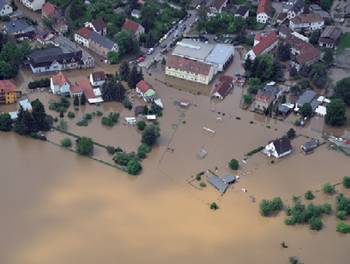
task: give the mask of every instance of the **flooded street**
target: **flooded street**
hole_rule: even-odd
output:
[[[318,190],[326,182],[336,183],[350,173],[349,158],[339,152],[328,150],[327,145],[320,146],[313,154],[306,156],[300,152],[300,145],[306,141],[305,135],[321,139],[322,126],[317,123],[296,131],[302,135],[293,141],[294,153],[290,156],[271,164],[268,158],[259,153],[248,159],[247,164],[243,164],[237,173],[242,178],[222,196],[209,185],[201,191],[193,187],[186,182],[199,172],[217,168],[219,176],[232,172],[226,165],[231,158],[241,160],[247,152],[264,145],[270,140],[284,135],[292,126],[289,120],[282,122],[241,110],[239,106],[242,89],[236,88],[222,103],[211,102],[207,96],[193,94],[170,88],[158,79],[145,74],[145,78],[162,98],[165,108],[163,117],[159,119],[161,131],[160,143],[143,163],[144,169],[140,176],[130,176],[122,172],[48,143],[19,136],[14,133],[0,133],[1,159],[0,190],[0,208],[2,215],[0,222],[0,263],[8,264],[115,263],[216,263],[288,263],[289,256],[298,256],[303,263],[334,263],[347,264],[350,236],[341,235],[335,231],[337,221],[334,215],[324,218],[324,229],[319,232],[310,231],[308,226],[285,226],[283,213],[276,217],[262,218],[259,213],[258,203],[261,199],[279,196],[289,204],[293,195],[303,195],[306,190]],[[134,114],[117,103],[106,103],[99,107],[89,106],[81,107],[73,120],[64,119],[68,122],[68,131],[93,138],[96,142],[121,147],[129,151],[135,151],[140,142],[141,135],[135,127],[124,125],[123,118]],[[120,112],[120,121],[113,129],[101,126],[100,117],[94,117],[87,128],[74,125],[85,113],[100,110],[106,114],[112,111]],[[30,99],[39,97],[45,103],[59,97],[46,93],[39,94],[31,93]],[[181,97],[190,101],[192,105],[187,109],[180,109],[173,103]],[[334,202],[335,197],[329,198],[317,191],[317,202]],[[63,136],[57,132],[50,132],[48,138],[58,143]],[[197,159],[197,151],[201,148],[207,149],[208,155],[203,160]],[[221,209],[215,211],[209,210],[209,203],[216,201]],[[215,130],[215,135],[204,131],[203,126]],[[283,240],[289,245],[288,249],[282,249],[280,244]],[[97,150],[98,157],[108,155]],[[257,203],[252,203],[250,196],[256,197]],[[67,73],[73,79],[78,75]],[[348,127],[340,129],[339,133],[343,133]],[[247,193],[242,192],[240,188],[247,188]],[[346,195],[350,194],[339,187]]]

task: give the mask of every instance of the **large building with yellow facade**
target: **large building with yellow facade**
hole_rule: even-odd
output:
[[[9,80],[0,80],[0,103],[3,104],[9,104],[16,103],[18,95],[18,93],[16,87],[16,86],[13,81]]]

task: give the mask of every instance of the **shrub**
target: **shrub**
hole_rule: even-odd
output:
[[[287,132],[287,137],[290,139],[294,139],[296,136],[296,131],[292,128],[290,128]]]
[[[342,182],[344,187],[346,188],[350,188],[350,176],[344,176]]]
[[[313,193],[311,192],[313,191],[308,190],[304,195],[305,199],[309,200],[313,200],[315,197]]]
[[[159,127],[154,125],[149,125],[148,127],[147,125],[142,134],[142,143],[144,143],[150,146],[153,146],[156,142],[159,136],[160,136]]]
[[[145,129],[146,125],[145,121],[141,121],[143,120],[139,121],[138,121],[136,125],[137,125],[137,128],[141,131],[143,131]]]
[[[148,152],[149,153],[151,151],[151,147],[150,147],[146,144],[142,143],[138,148],[138,152],[137,153],[138,157],[142,159],[146,158]]]
[[[347,214],[347,212],[343,210],[341,210],[337,212],[336,215],[338,219],[342,220],[346,220]]]
[[[115,152],[113,159],[115,162],[116,163],[122,166],[127,166],[127,165],[131,158],[130,155],[125,152]]]
[[[67,115],[68,118],[73,119],[75,117],[75,113],[70,111],[69,111]]]
[[[213,201],[210,205],[210,209],[213,210],[218,210],[219,208],[219,206],[214,202]]]
[[[346,198],[343,194],[339,194],[336,198],[336,203],[338,212],[339,211],[346,211],[347,214],[350,214],[350,198]]]
[[[322,229],[323,225],[322,220],[318,217],[311,217],[309,221],[310,229],[313,230],[314,230],[318,231]]]
[[[128,98],[126,96],[122,102],[123,106],[128,109],[131,110],[132,108],[132,104]]]
[[[205,182],[200,182],[200,187],[205,188],[207,186]]]
[[[91,113],[86,113],[83,118],[87,120],[91,120],[93,116]]]
[[[108,154],[113,155],[115,152],[115,148],[112,146],[107,146],[106,149],[108,153]]]
[[[142,167],[139,161],[135,159],[130,159],[127,164],[127,169],[128,173],[132,175],[136,175],[139,174],[142,169]]]
[[[58,129],[65,131],[67,130],[68,126],[66,121],[62,119],[60,119],[57,128],[58,126]]]
[[[235,159],[233,159],[228,163],[230,164],[228,164],[231,169],[234,170],[238,170],[239,166],[239,162]]]
[[[72,146],[72,143],[70,138],[65,138],[61,140],[61,146],[65,148],[68,148]]]
[[[328,183],[327,183],[323,185],[322,189],[325,194],[329,194],[331,195],[335,193],[335,187],[332,185]]]
[[[88,156],[93,154],[93,146],[94,148],[93,142],[91,138],[83,137],[76,139],[76,149],[77,153],[81,155]]]
[[[88,121],[89,120],[83,119],[79,121],[75,124],[78,126],[88,126]]]
[[[102,125],[110,127],[113,127],[114,123],[113,122],[110,118],[106,117],[102,117],[101,122]]]
[[[50,79],[48,78],[43,78],[38,80],[30,82],[29,81],[28,88],[30,89],[41,88],[45,87],[49,87],[50,85]]]
[[[281,199],[282,198],[276,197],[271,200],[265,200],[265,199],[260,202],[260,211],[261,215],[266,216],[270,216],[275,213],[277,213],[283,209],[283,203]]]
[[[114,112],[110,112],[112,113],[109,113],[108,117],[102,117],[101,121],[102,125],[103,125],[107,126],[112,127],[118,122],[119,118],[119,113]]]
[[[96,113],[97,116],[102,116],[103,114],[101,111],[97,110]]]
[[[336,229],[337,232],[343,233],[345,234],[350,233],[350,225],[343,222],[341,222],[337,224]]]

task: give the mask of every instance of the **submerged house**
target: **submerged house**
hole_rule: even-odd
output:
[[[53,94],[64,95],[69,95],[70,91],[70,83],[69,81],[62,72],[59,72],[51,77],[50,80],[50,88]]]
[[[286,137],[283,137],[272,141],[265,147],[264,152],[267,156],[271,157],[272,156],[276,158],[281,158],[285,156],[290,155],[292,152],[292,148],[290,140]]]

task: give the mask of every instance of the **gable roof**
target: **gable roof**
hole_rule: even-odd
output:
[[[269,0],[260,0],[258,6],[257,10],[257,14],[264,13],[265,13],[270,16],[272,16],[273,10],[271,6],[271,4]]]
[[[22,19],[19,19],[11,21],[5,23],[5,29],[7,33],[11,34],[22,33],[26,33],[30,32],[35,31],[35,28],[27,23],[26,20]]]
[[[207,6],[210,7],[217,9],[215,10],[220,10],[224,5],[227,0],[212,0],[208,2]]]
[[[89,39],[93,31],[93,30],[87,27],[83,27],[76,31],[77,34],[86,39]]]
[[[335,26],[327,26],[321,34],[320,38],[324,38],[333,39],[331,40],[335,41],[339,38],[341,34],[341,30]]]
[[[78,91],[78,92],[82,91],[85,95],[87,99],[95,98],[96,97],[92,87],[90,83],[87,79],[80,79],[76,81],[74,86],[73,89],[74,90]]]
[[[98,19],[91,21],[91,23],[95,29],[99,32],[103,31],[106,27],[106,25],[102,18],[98,18]]]
[[[97,43],[101,46],[107,49],[112,49],[115,44],[113,41],[108,38],[101,35],[94,31],[92,31],[90,35],[90,39],[96,43]]]
[[[57,73],[58,74],[52,76],[52,81],[54,85],[58,85],[61,86],[65,84],[65,83],[69,83],[68,79],[65,76],[62,72],[61,72]]]
[[[282,137],[282,138],[277,139],[273,141],[273,145],[275,146],[276,152],[279,154],[277,155],[281,155],[292,150],[292,148],[290,140],[286,137]]]
[[[322,17],[319,14],[315,13],[310,13],[308,14],[301,14],[297,16],[292,19],[291,20],[292,23],[295,24],[314,23],[323,21]]]
[[[268,85],[267,84],[264,88],[259,90],[255,98],[257,100],[263,101],[267,102],[271,100],[278,94],[279,90],[279,88],[274,86]]]
[[[16,91],[16,87],[15,83],[11,80],[0,80],[0,90],[2,90],[4,92],[11,92]]]
[[[106,75],[104,71],[99,71],[91,73],[93,81],[102,81],[106,79]]]
[[[220,82],[215,88],[215,93],[217,93],[224,98],[225,97],[229,94],[232,89],[232,83],[224,81],[225,82]]]
[[[150,88],[150,86],[146,81],[143,80],[139,81],[136,85],[136,86],[142,93],[146,93]]]
[[[178,69],[189,72],[204,75],[208,75],[212,67],[210,64],[208,64],[201,62],[181,57],[174,55],[168,55],[166,62],[166,67],[168,67]]]
[[[260,36],[260,42],[256,45],[252,49],[255,55],[257,56],[261,54],[267,49],[271,46],[278,40],[277,35],[275,31],[273,31],[264,36]]]
[[[220,177],[213,175],[211,175],[207,177],[207,181],[221,193],[225,193],[228,187],[228,183],[227,185]]]
[[[243,16],[249,11],[249,7],[245,6],[246,5],[242,5],[237,9],[236,14],[237,14],[241,16]]]
[[[122,27],[125,30],[129,30],[135,33],[141,26],[140,24],[134,21],[129,19],[125,19],[125,21]]]
[[[46,16],[49,16],[54,14],[57,9],[57,6],[49,2],[47,2],[43,5],[42,10],[42,14]]]

